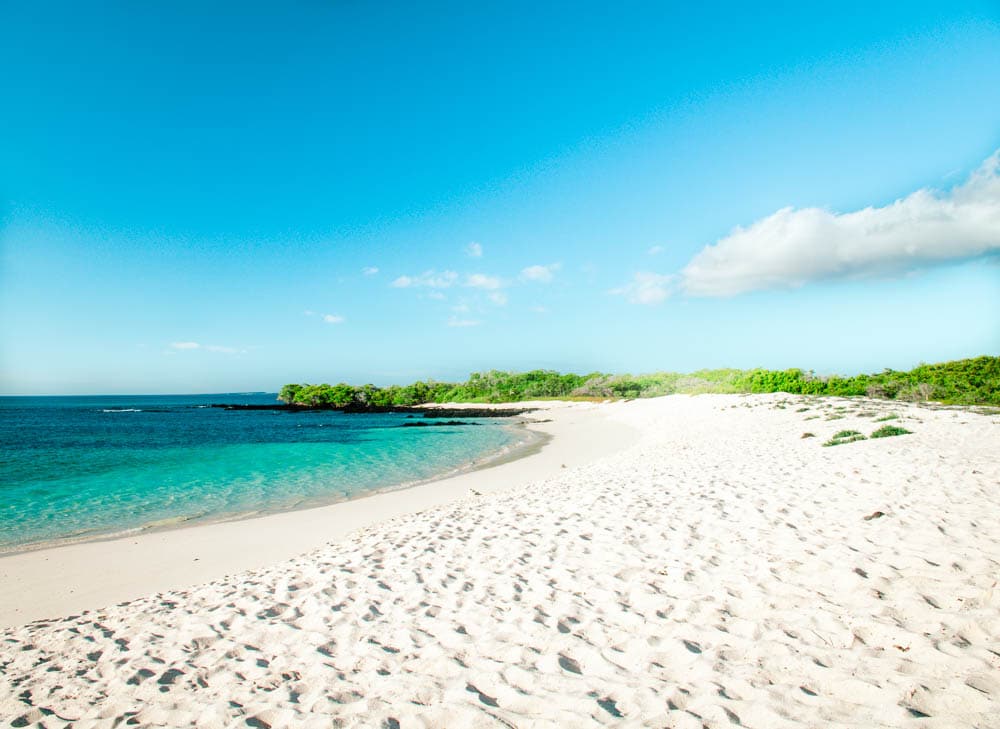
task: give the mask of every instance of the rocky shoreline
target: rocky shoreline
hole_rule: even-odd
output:
[[[520,408],[450,407],[446,408],[431,406],[366,406],[355,404],[341,407],[327,406],[306,406],[287,404],[237,404],[213,403],[209,407],[230,410],[267,410],[293,412],[326,411],[335,411],[347,413],[400,413],[418,415],[427,418],[467,418],[472,417],[505,418],[515,417],[538,410],[530,407]]]

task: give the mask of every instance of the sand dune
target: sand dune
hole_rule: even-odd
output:
[[[873,405],[779,396],[673,397],[606,406],[607,419],[638,428],[642,438],[625,451],[482,495],[474,495],[374,524],[288,562],[86,613],[7,629],[0,644],[0,714],[15,726],[418,726],[906,727],[1000,727],[1000,416],[886,403]],[[838,429],[875,430],[872,413],[896,412],[911,435],[822,447]],[[556,421],[572,409],[552,409]]]

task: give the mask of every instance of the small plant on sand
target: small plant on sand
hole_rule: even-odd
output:
[[[806,432],[802,434],[801,439],[816,437],[814,436],[816,435],[810,432]]]
[[[828,421],[830,421],[844,418],[844,415],[840,414],[834,414],[824,418]]]
[[[823,444],[824,447],[834,446],[867,439],[866,436],[855,430],[842,430],[834,435],[831,439]]]
[[[907,434],[911,434],[912,432],[900,427],[892,425],[886,425],[873,432],[870,437],[873,438],[879,438],[897,436]]]
[[[891,413],[876,419],[875,418],[874,422],[882,422],[890,420],[898,419],[899,415],[895,413]]]
[[[817,419],[821,416],[819,415],[813,415],[805,418],[806,421],[810,420]]]
[[[810,410],[810,408],[808,407],[804,407],[797,409],[796,412],[799,413],[805,412]]]

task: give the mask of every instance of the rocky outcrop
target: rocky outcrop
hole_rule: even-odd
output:
[[[289,404],[237,404],[215,403],[210,407],[228,410],[265,410],[295,412],[312,411],[336,411],[348,413],[405,413],[417,415],[430,419],[453,418],[506,418],[519,416],[525,413],[532,412],[537,408],[489,408],[473,406],[465,407],[444,408],[427,406],[370,406],[355,404],[341,407],[327,406],[308,406]]]

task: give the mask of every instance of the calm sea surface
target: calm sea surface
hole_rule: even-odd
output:
[[[526,437],[524,433],[497,419],[462,419],[478,425],[437,427],[399,427],[410,420],[403,414],[344,414],[332,412],[229,411],[206,407],[211,403],[274,404],[275,394],[184,396],[0,397],[0,550],[18,549],[54,540],[91,538],[159,527],[195,520],[216,520],[323,504],[441,475],[508,448]]]

